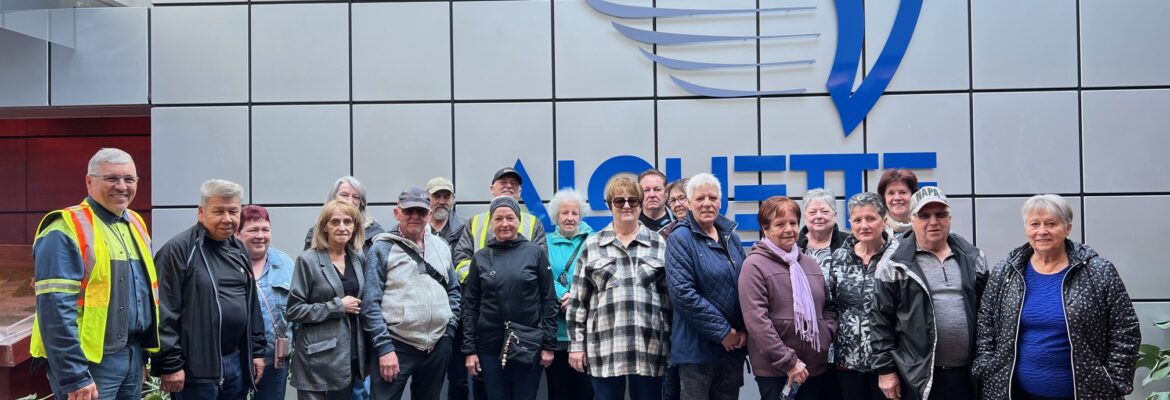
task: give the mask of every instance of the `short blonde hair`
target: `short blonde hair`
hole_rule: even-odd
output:
[[[362,213],[358,209],[358,208],[347,202],[338,200],[333,200],[325,203],[314,227],[314,231],[311,246],[313,249],[322,250],[328,249],[329,238],[325,228],[334,212],[341,211],[352,218],[354,221],[354,232],[347,244],[347,248],[356,252],[361,252],[365,242]]]
[[[642,189],[634,180],[627,176],[617,176],[610,180],[605,187],[605,200],[607,207],[613,198],[621,194],[628,194],[637,198],[640,202],[643,197]]]

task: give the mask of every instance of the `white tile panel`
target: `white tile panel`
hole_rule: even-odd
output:
[[[590,177],[602,162],[617,156],[636,156],[652,166],[655,162],[654,119],[653,101],[611,101],[607,102],[564,102],[556,104],[557,146],[557,160],[574,160],[574,187],[587,195],[590,184],[604,187],[609,177],[598,176],[599,182],[593,182]],[[544,200],[551,200],[551,193],[541,193]],[[563,187],[569,183],[558,181],[556,186]]]
[[[337,178],[350,174],[350,111],[348,105],[304,105],[300,106],[258,106],[253,108],[251,145],[253,194],[252,201],[258,203],[319,203],[323,201],[322,194],[327,192]]]
[[[241,184],[245,190],[245,196],[242,201],[247,202],[252,195],[249,185],[249,119],[247,106],[231,107],[156,107],[152,109],[151,128],[152,201],[154,205],[199,205],[199,187],[205,181],[213,178],[224,179]]]
[[[518,159],[522,161],[533,185],[543,195],[551,194],[554,184],[553,138],[550,133],[553,128],[553,112],[551,103],[486,103],[456,104],[455,109],[455,170],[454,183],[459,188],[461,201],[490,201],[491,196],[488,190],[495,172],[504,167],[512,167]]]
[[[783,155],[790,166],[792,154],[821,154],[864,153],[864,125],[859,125],[847,138],[843,132],[835,106],[829,97],[764,98],[761,108],[761,154],[766,155]],[[786,184],[789,195],[802,196],[809,188],[807,184],[808,171],[794,171],[789,168],[788,172],[764,173],[764,184]],[[841,171],[827,171],[825,175],[825,187],[839,196],[845,196],[845,176]],[[860,179],[860,185],[864,185],[865,176],[853,178]]]
[[[1170,2],[1159,0],[1137,0],[1122,2],[1080,0],[1081,65],[1082,83],[1085,87],[1096,86],[1165,85],[1170,84],[1170,52],[1163,51],[1164,38],[1170,37],[1170,24],[1164,23],[1170,12]]]
[[[1170,218],[1164,213],[1155,212],[1170,204],[1170,196],[1127,196],[1123,197],[1086,197],[1084,207],[1085,243],[1097,250],[1101,256],[1113,262],[1121,275],[1132,298],[1137,299],[1166,299],[1166,283],[1170,281],[1170,270],[1164,268],[1164,258],[1157,249],[1164,245],[1164,238],[1170,235]]]
[[[819,37],[813,40],[764,40],[760,42],[760,63],[811,59],[815,61],[811,66],[793,67],[762,67],[760,77],[762,90],[806,89],[810,93],[827,93],[826,83],[834,60],[837,41],[837,18],[833,1],[827,0],[819,0],[797,3],[780,0],[760,0],[760,8],[803,6],[815,6],[816,10],[812,12],[792,13],[761,13],[760,18],[760,35],[769,35],[817,33]],[[855,79],[861,80],[860,70]]]
[[[354,3],[352,19],[353,95],[355,101],[402,100],[442,100],[451,98],[451,83],[450,4],[439,2],[406,2],[402,3]]]
[[[694,84],[723,89],[746,90],[757,90],[757,75],[754,68],[738,68],[707,70],[673,70],[657,66],[658,96],[694,96],[671,81],[670,74]],[[733,36],[756,36],[756,19],[754,14],[728,14],[724,15],[707,15],[658,19],[657,31],[687,34]],[[744,41],[725,41],[677,45],[659,45],[657,55],[689,61],[716,63],[754,63],[756,59],[756,40]],[[714,9],[712,2],[700,0],[658,0],[656,6],[662,8]],[[757,7],[754,0],[725,0],[717,3],[718,8],[751,9]],[[650,45],[643,45],[649,50]]]
[[[456,99],[543,99],[552,97],[551,39],[552,34],[550,2],[545,0],[522,0],[518,1],[481,1],[453,3],[454,43],[454,91]]]
[[[998,0],[971,1],[973,85],[976,89],[995,88],[1071,87],[1077,86],[1077,6],[1074,2],[1057,0],[1023,1]]]
[[[354,173],[366,186],[368,202],[396,202],[399,194],[409,187],[424,187],[427,180],[435,176],[451,176],[453,164],[452,156],[451,106],[447,104],[395,104],[391,105],[355,105],[353,109]]]
[[[55,45],[50,45],[51,51],[51,100],[53,106],[127,104],[148,104],[148,53],[147,8],[105,8],[78,8],[75,12],[76,46],[72,48]]]
[[[923,2],[916,28],[899,68],[887,89],[893,91],[920,90],[944,90],[965,89],[969,88],[968,35],[967,0],[937,0]],[[878,1],[869,1],[865,3],[866,13],[866,69],[872,68],[882,50],[891,29],[900,2]]]
[[[0,107],[39,106],[48,105],[48,95],[49,91],[48,80],[48,45],[43,41],[7,30],[0,29],[0,54],[6,54],[0,61]]]
[[[877,153],[898,152],[936,152],[938,169],[930,170],[916,170],[919,181],[934,181],[949,195],[971,193],[971,136],[969,98],[968,94],[930,94],[926,95],[906,95],[886,96],[877,103],[869,117],[866,134],[869,152]],[[869,174],[870,182],[869,187],[876,189],[881,172]]]
[[[151,13],[151,99],[153,104],[205,103],[243,103],[248,101],[248,5],[232,5],[228,6],[180,6],[154,8]]]
[[[1080,191],[1079,125],[1076,117],[1079,113],[1077,92],[1058,92],[978,93],[973,96],[974,124],[975,184],[977,194],[1075,193]]]
[[[279,4],[252,6],[252,71],[252,100],[256,102],[335,101],[349,100],[349,4]]]
[[[649,96],[653,95],[653,62],[640,54],[637,43],[623,36],[611,25],[614,21],[641,29],[651,30],[650,20],[619,20],[595,11],[583,0],[554,0],[555,62],[556,94],[558,98],[621,97]],[[618,1],[622,5],[650,6],[652,1],[644,0]]]
[[[151,211],[151,226],[150,231],[152,240],[151,245],[153,251],[156,251],[177,235],[197,223],[197,208],[193,206],[192,208],[169,209],[160,209],[156,208]],[[193,192],[195,200],[193,204],[198,204],[198,187]]]
[[[733,172],[734,155],[758,155],[757,136],[757,109],[755,99],[706,99],[702,100],[666,100],[658,102],[658,164],[665,173],[666,158],[681,158],[682,177],[689,177],[701,172],[712,173],[712,157],[727,157],[730,187],[724,189],[731,198],[735,196],[734,186],[756,184],[758,180],[755,174],[737,174]]]
[[[1170,175],[1164,172],[1170,169],[1170,157],[1165,157],[1165,150],[1170,148],[1170,120],[1165,119],[1170,112],[1170,90],[1136,90],[1132,91],[1087,91],[1082,94],[1082,121],[1084,164],[1084,191],[1089,192],[1163,191],[1170,190]]]

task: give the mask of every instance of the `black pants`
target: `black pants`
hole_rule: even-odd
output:
[[[820,377],[820,387],[819,400],[839,400],[848,399],[852,400],[855,398],[847,397],[843,397],[839,380],[838,370],[835,365],[830,364],[825,372]]]
[[[782,394],[783,390],[787,385],[788,380],[786,376],[776,377],[765,377],[757,376],[756,379],[760,392],[761,400],[774,400],[783,399]],[[797,400],[817,400],[821,396],[824,378],[824,374],[816,376],[810,376],[797,388],[796,397]]]
[[[572,368],[569,363],[567,350],[554,351],[554,360],[545,370],[547,394],[549,400],[592,400],[594,395],[593,388],[589,376]]]
[[[1073,400],[1073,397],[1050,397],[1034,395],[1027,392],[1023,390],[1019,387],[1018,382],[1013,382],[1012,393],[1011,398],[1021,400]]]
[[[836,370],[837,385],[840,389],[841,399],[858,400],[862,400],[866,399],[875,400],[885,400],[885,397],[878,385],[877,380],[877,374],[873,372],[864,373],[851,370]]]
[[[455,336],[452,342],[452,349],[450,359],[447,368],[448,400],[469,400],[468,380],[469,374],[465,366],[465,355],[461,351],[463,340],[463,333],[462,326],[458,326],[455,332]],[[481,378],[472,378],[472,385],[473,395],[472,399],[477,400],[486,400],[487,396],[485,387]]]
[[[928,400],[976,400],[976,390],[971,379],[969,367],[941,368],[936,367],[933,372],[933,380]],[[902,385],[901,392],[903,400],[916,400],[921,399],[914,389],[909,387],[904,380],[899,377]]]
[[[409,380],[412,399],[431,400],[439,400],[447,364],[451,359],[450,355],[452,342],[450,338],[443,337],[434,346],[431,352],[421,351],[405,343],[396,340],[392,340],[399,363],[400,369],[398,376],[392,381],[388,382],[383,379],[375,361],[371,372],[371,390],[372,398],[376,400],[400,400]]]
[[[676,365],[668,363],[667,367],[666,374],[663,380],[662,395],[663,400],[681,400],[680,378],[677,364]]]

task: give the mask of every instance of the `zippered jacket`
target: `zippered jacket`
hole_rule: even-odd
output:
[[[671,362],[675,364],[693,364],[718,362],[727,353],[720,342],[733,328],[742,333],[746,331],[738,295],[738,280],[743,261],[746,257],[740,238],[735,232],[737,224],[726,217],[718,216],[714,224],[718,235],[724,245],[702,233],[692,213],[688,213],[688,217],[680,220],[667,240],[666,267],[670,301],[674,311],[671,332]],[[746,354],[744,348],[732,351]]]
[[[938,340],[932,299],[922,270],[915,260],[918,245],[913,232],[895,244],[891,245],[875,270],[874,308],[871,314],[872,334],[873,370],[880,375],[897,372],[901,381],[915,390],[922,399],[929,398],[933,376],[935,351]],[[980,297],[987,280],[988,269],[985,257],[980,250],[956,234],[951,234],[947,240],[960,269],[970,339],[970,354],[975,355],[974,341]]]
[[[222,379],[220,332],[221,320],[213,266],[209,265],[202,245],[208,230],[197,222],[194,226],[180,233],[163,245],[154,257],[159,277],[161,350],[152,358],[152,375],[159,376],[184,370],[187,383],[220,383]],[[262,316],[251,269],[245,268],[248,323],[238,345],[243,381],[252,385],[252,359],[263,357],[267,345]],[[225,245],[236,249],[246,265],[252,265],[241,243],[233,235]]]
[[[1132,302],[1114,265],[1089,247],[1066,239],[1064,244],[1070,261],[1061,289],[1067,329],[1072,352],[1074,391],[1076,399],[1120,399],[1133,391],[1133,382],[1140,341],[1139,324]],[[1025,269],[1034,251],[1028,243],[1009,253],[994,269],[985,292],[978,319],[977,353],[971,373],[980,379],[985,399],[1008,399],[1018,354],[1019,322],[1025,295]]]

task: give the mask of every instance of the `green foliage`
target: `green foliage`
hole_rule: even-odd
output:
[[[1170,372],[1170,349],[1162,349],[1157,346],[1148,344],[1142,344],[1139,349],[1140,356],[1136,366],[1139,368],[1147,368],[1149,371],[1146,377],[1142,379],[1142,387],[1146,386],[1152,382],[1166,379]],[[1170,392],[1155,392],[1147,396],[1146,400],[1170,400]],[[1170,329],[1170,321],[1163,321],[1153,324],[1160,329]]]

